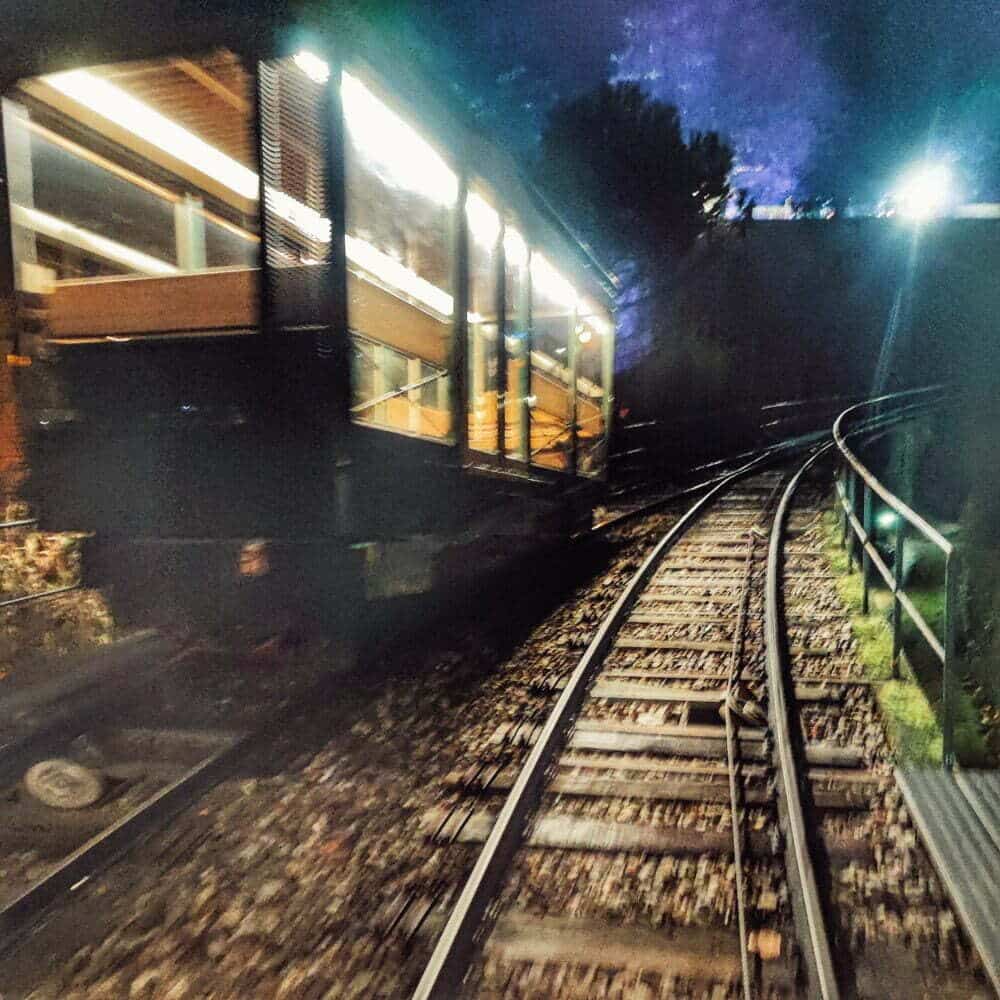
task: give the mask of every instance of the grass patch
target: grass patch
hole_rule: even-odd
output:
[[[854,614],[851,619],[852,627],[859,649],[859,660],[865,668],[866,675],[872,679],[881,680],[890,680],[892,673],[892,631],[888,622],[882,616]],[[856,607],[860,607],[860,579],[859,582],[859,595]]]
[[[911,681],[897,680],[888,680],[878,688],[877,699],[885,719],[889,740],[898,758],[909,763],[941,765],[942,759],[942,734],[934,710],[917,684]]]
[[[841,520],[834,511],[828,511],[823,516],[822,522],[825,536],[823,551],[831,567],[837,572],[846,573],[849,567],[847,551],[840,543],[842,528]]]
[[[916,587],[912,585],[907,585],[907,593],[913,601],[918,611],[923,617],[933,631],[939,636],[944,634],[944,615],[945,605],[943,587]]]
[[[841,574],[836,583],[837,594],[852,612],[851,621],[861,663],[870,679],[881,682],[877,694],[891,747],[897,759],[905,763],[940,764],[942,759],[942,731],[940,721],[941,672],[939,664],[914,625],[904,619],[899,678],[892,679],[892,628],[884,608],[891,607],[891,596],[878,590],[870,591],[870,606],[884,610],[866,615],[861,614],[863,583],[860,571],[849,572],[846,550],[841,548],[841,522],[833,511],[824,516],[825,541],[824,550],[832,569]],[[955,748],[958,759],[966,765],[982,764],[989,756],[977,708],[967,692],[956,684],[955,725]],[[933,567],[923,569],[907,587],[907,592],[930,627],[939,635],[943,632],[944,606],[943,588]]]
[[[837,592],[843,602],[852,607],[860,608],[862,600],[862,578],[860,573],[856,572],[848,573],[844,572],[836,583]]]

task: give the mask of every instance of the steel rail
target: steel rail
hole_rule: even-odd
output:
[[[807,446],[802,437],[768,448],[741,467],[713,481],[682,492],[707,489],[660,540],[622,592],[582,656],[540,732],[501,809],[437,941],[432,954],[413,993],[412,1000],[451,1000],[458,995],[484,918],[521,843],[531,815],[542,794],[545,776],[561,745],[594,675],[640,593],[667,553],[711,501],[733,483],[774,460]],[[789,745],[788,712],[782,686],[772,684],[771,712],[780,709],[782,746],[788,760],[785,799],[792,798],[798,819],[793,838],[795,847],[791,862],[796,865],[796,881],[808,884],[810,921],[802,940],[810,942],[808,963],[818,969],[811,981],[824,983],[817,995],[829,1000],[839,997],[805,831],[796,774]],[[768,562],[768,587],[777,585],[781,535],[777,529],[786,519],[790,498],[803,473],[834,445],[823,443],[797,472],[779,504]],[[767,602],[769,675],[781,677],[782,653],[776,602]],[[658,500],[600,527],[599,531],[662,506],[679,495]],[[809,435],[808,443],[816,445],[816,435]]]
[[[18,605],[41,599],[53,597],[70,592],[77,589],[81,586],[80,581],[72,584],[61,587],[39,592],[22,595],[17,597],[0,600],[0,609]]]
[[[5,957],[55,909],[90,878],[120,860],[144,838],[156,832],[213,787],[237,772],[259,744],[288,729],[299,714],[315,705],[330,704],[334,675],[324,675],[274,713],[245,730],[212,730],[222,745],[61,860],[50,872],[0,908],[0,957]],[[71,699],[65,711],[52,723],[2,746],[0,781],[23,768],[18,758],[35,759],[46,747],[63,741],[68,730],[78,734],[81,727],[105,721],[106,707],[97,696],[110,685],[127,711],[141,693],[142,676],[128,669],[139,660],[148,667],[152,660],[167,659],[163,665],[169,668],[177,652],[175,644],[150,629],[120,642],[119,647],[97,655],[115,657],[110,666],[90,676],[82,687],[53,692]],[[49,715],[55,702],[44,703]]]
[[[452,1000],[458,995],[483,919],[520,844],[531,815],[542,793],[546,771],[559,752],[566,732],[583,701],[590,683],[644,586],[653,575],[665,555],[716,496],[763,464],[759,458],[736,470],[701,496],[661,539],[626,586],[582,656],[545,723],[500,812],[439,937],[435,947],[412,996],[413,1000]]]
[[[246,757],[252,734],[225,734],[226,744],[190,768],[182,775],[135,806],[118,820],[86,841],[59,862],[50,872],[0,908],[0,956],[7,955],[29,934],[40,918],[62,899],[70,896],[93,876],[124,855],[144,835],[158,830],[199,796],[209,790],[229,773],[235,764]]]
[[[798,726],[790,677],[782,595],[782,558],[785,526],[792,500],[802,478],[811,467],[835,446],[831,443],[816,450],[802,465],[788,483],[777,510],[771,533],[768,557],[765,600],[765,634],[770,718],[778,785],[777,803],[785,839],[785,857],[794,920],[806,967],[810,997],[837,1000],[839,991],[825,917],[816,880],[812,854],[805,821],[801,793],[802,769],[792,737],[792,726]]]
[[[721,459],[696,467],[690,471],[704,471],[731,461],[749,457],[749,461],[732,471],[724,471],[703,481],[670,493],[616,516],[573,537],[578,539],[608,532],[631,521],[647,515],[683,497],[695,494],[715,485],[738,473],[758,466],[763,467],[769,462],[817,443],[817,439],[829,436],[825,432],[821,434],[810,434],[789,439],[749,452],[742,453],[729,459]]]
[[[726,742],[736,895],[744,1000],[754,1000],[753,964],[750,958],[747,913],[747,892],[743,854],[744,843],[743,826],[743,795],[739,774],[741,762],[739,734],[739,720],[729,708],[729,699],[734,695],[742,673],[742,664],[750,593],[754,571],[754,557],[757,537],[752,528],[748,533],[743,584],[740,594],[738,617],[731,650],[725,717]]]
[[[730,472],[722,472],[699,483],[677,490],[616,516],[574,536],[575,539],[606,533],[631,521],[647,515],[668,504],[712,486],[728,476]],[[759,449],[741,453],[732,457],[719,459],[694,467],[691,472],[704,471],[744,458],[749,458],[753,461],[761,461],[815,445],[828,435],[824,432],[797,436]],[[847,436],[856,436],[877,427],[884,433],[895,424],[918,416],[930,403],[916,403],[897,411],[872,417],[847,432]],[[639,487],[632,487],[629,491],[636,492]],[[882,397],[889,400],[895,397]]]

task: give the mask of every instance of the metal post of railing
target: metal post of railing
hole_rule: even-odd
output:
[[[842,461],[838,463],[836,474],[837,482],[840,488],[837,492],[837,500],[839,512],[841,519],[841,548],[846,549],[848,544],[849,532],[849,521],[846,509],[843,502],[843,498],[846,494],[846,463]]]
[[[956,669],[955,654],[955,635],[956,631],[958,562],[956,554],[953,550],[946,558],[945,569],[944,635],[944,656],[942,668],[942,694],[943,766],[950,770],[955,764],[954,731]]]
[[[845,508],[845,533],[847,537],[846,551],[847,557],[847,571],[849,575],[853,570],[853,545],[854,545],[850,523],[850,514],[853,509],[852,486],[852,470],[849,466],[845,468],[844,479],[844,494],[846,503]]]
[[[905,548],[907,525],[905,518],[897,517],[893,574],[893,592],[892,625],[893,644],[892,653],[892,678],[899,678],[899,666],[902,638],[902,605],[899,599],[899,593],[902,589],[905,571],[904,566]]]
[[[848,472],[848,489],[849,511],[853,516],[857,517],[857,488],[858,476],[856,471],[852,467]],[[857,547],[859,540],[855,532],[851,531],[848,542],[848,572],[853,573],[857,554]]]
[[[867,615],[870,609],[869,604],[872,565],[869,550],[870,546],[874,544],[873,534],[872,501],[872,492],[868,484],[864,482],[863,486],[862,511],[862,522],[864,530],[864,540],[862,544],[861,562],[862,566],[862,614]]]

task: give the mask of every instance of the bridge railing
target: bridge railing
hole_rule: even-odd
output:
[[[954,766],[954,705],[957,668],[955,638],[956,633],[958,557],[954,546],[937,529],[893,493],[865,466],[848,444],[848,439],[863,438],[867,444],[890,432],[897,424],[922,416],[945,401],[944,387],[936,386],[879,397],[847,408],[837,417],[832,431],[840,456],[836,486],[843,517],[842,540],[847,547],[850,569],[858,558],[862,574],[862,612],[866,614],[876,571],[892,595],[892,676],[898,676],[904,612],[942,667],[942,702],[943,764],[947,768]],[[942,552],[945,562],[942,637],[937,635],[904,587],[905,552],[908,540],[919,536]],[[876,526],[874,515],[875,497],[895,515],[895,548],[890,567],[875,544]]]

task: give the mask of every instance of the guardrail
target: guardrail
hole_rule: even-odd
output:
[[[785,428],[791,423],[799,428],[796,433],[803,434],[803,426],[829,431],[830,423],[842,407],[857,400],[858,396],[828,396],[784,401],[726,411],[701,412],[696,416],[668,421],[655,419],[623,424],[617,428],[615,438],[621,448],[610,455],[617,497],[647,490],[670,479],[684,464],[678,454],[668,454],[676,445],[677,437],[692,436],[692,429],[700,425],[723,427],[745,420],[747,430],[755,428],[753,440],[757,442],[750,447],[747,433],[738,436],[735,448],[723,456],[704,463],[689,471],[705,470],[750,457],[790,435]]]
[[[33,525],[37,524],[38,519],[35,517],[23,518],[23,519],[0,522],[0,529],[11,529]]]
[[[858,558],[862,574],[862,612],[867,614],[874,570],[881,577],[892,595],[892,668],[894,678],[898,673],[904,611],[941,664],[942,672],[942,701],[943,763],[946,769],[954,766],[954,709],[956,666],[955,635],[956,631],[958,559],[954,546],[936,529],[888,489],[860,460],[847,443],[849,438],[865,435],[868,441],[884,435],[895,425],[924,414],[944,401],[944,391],[939,385],[885,396],[852,406],[842,412],[834,423],[833,436],[841,457],[836,484],[839,501],[843,511],[842,544],[847,547],[850,569]],[[943,636],[939,639],[904,588],[902,577],[907,540],[914,531],[944,553],[945,563]],[[876,527],[873,515],[875,496],[895,514],[895,545],[891,568],[875,545]],[[867,419],[850,428],[849,423],[866,408],[876,407],[876,417],[887,404],[894,405],[906,403],[887,420]]]

